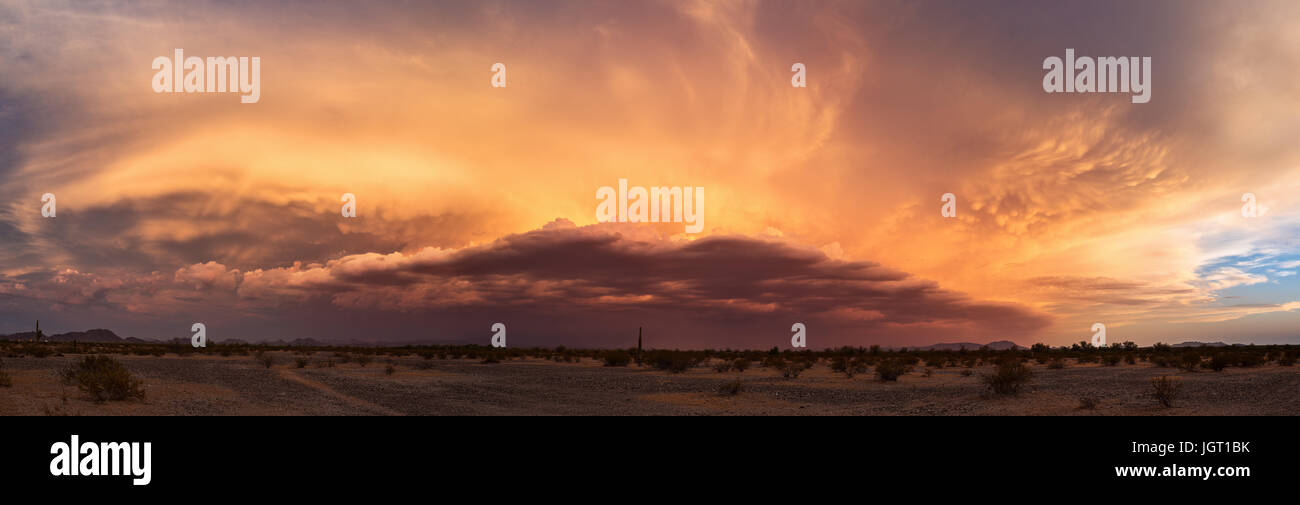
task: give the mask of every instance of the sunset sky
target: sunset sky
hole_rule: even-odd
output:
[[[124,337],[188,338],[191,323],[203,322],[209,338],[488,343],[492,323],[506,323],[510,346],[628,347],[644,326],[647,347],[789,347],[791,323],[806,323],[810,347],[1009,341],[1061,345],[1090,338],[1093,323],[1106,324],[1108,341],[1300,343],[1300,2],[628,1],[273,2],[80,2],[0,0],[0,334],[31,330],[37,318],[47,333],[109,327]],[[260,56],[260,102],[242,105],[236,93],[154,93],[152,61],[179,48],[189,56]],[[681,223],[597,223],[595,191],[623,179],[633,186],[705,187],[703,233],[685,234]],[[1045,93],[1043,61],[1069,48],[1080,55],[1152,58],[1151,102],[1132,104],[1129,93]],[[340,216],[343,193],[357,195],[357,218]],[[957,195],[957,218],[939,215],[944,193]],[[1258,217],[1242,217],[1243,193],[1257,195]],[[57,217],[41,217],[44,193],[57,195]],[[807,67],[807,88],[790,86],[796,61]],[[491,66],[506,64],[507,87],[493,88]]]

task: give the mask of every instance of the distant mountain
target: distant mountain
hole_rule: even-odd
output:
[[[1020,346],[1010,341],[995,341],[987,344],[981,344],[968,342],[952,343],[940,343],[922,347],[909,348],[909,349],[939,351],[959,351],[963,349],[973,351],[977,350],[986,345],[992,350],[1006,350],[1010,349],[1021,350],[1028,348]]]
[[[298,338],[290,341],[278,340],[262,342],[268,345],[277,346],[312,346],[316,347],[332,345],[342,345],[340,344],[333,344],[322,342],[309,338]]]
[[[59,334],[45,335],[44,340],[51,342],[83,342],[106,343],[137,342],[146,342],[139,339],[123,339],[110,330],[104,329],[94,329],[80,332],[71,332]],[[7,335],[0,335],[0,340],[31,340],[35,338],[35,332],[23,332]]]
[[[71,332],[60,334],[47,336],[46,339],[53,342],[84,342],[107,343],[119,343],[125,341],[112,331],[107,329],[93,329],[81,332]]]
[[[1221,341],[1217,342],[1208,343],[1193,341],[1187,341],[1182,343],[1177,344],[1173,344],[1172,347],[1200,347],[1204,346],[1211,347],[1226,347],[1230,345]]]

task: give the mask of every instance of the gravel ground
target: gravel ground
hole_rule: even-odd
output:
[[[534,360],[487,364],[466,360],[393,359],[396,371],[388,376],[383,357],[363,368],[355,363],[318,367],[328,356],[314,355],[306,368],[295,368],[291,354],[279,352],[276,365],[269,370],[248,357],[116,357],[144,382],[146,400],[93,404],[77,390],[60,385],[57,374],[76,357],[6,358],[2,364],[13,380],[13,387],[0,389],[0,415],[686,415],[1295,415],[1300,413],[1300,368],[1271,365],[1254,368],[1188,373],[1144,364],[1112,366],[1078,365],[1055,371],[1033,364],[1035,376],[1025,392],[1008,398],[989,395],[978,378],[992,369],[981,366],[965,377],[959,368],[937,369],[927,378],[920,367],[894,383],[879,383],[869,373],[848,379],[820,364],[796,379],[786,379],[767,369],[720,373],[703,366],[678,375],[636,367],[604,367],[593,361],[565,364]],[[1163,375],[1179,376],[1185,385],[1173,408],[1163,408],[1152,396],[1151,378]],[[734,397],[717,393],[724,383],[741,380],[743,391]],[[1079,407],[1082,396],[1100,400],[1095,410]]]

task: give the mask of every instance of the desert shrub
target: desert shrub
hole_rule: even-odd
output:
[[[931,357],[925,361],[927,367],[939,369],[944,367],[945,358],[939,358]]]
[[[811,364],[805,362],[795,361],[789,361],[780,369],[784,378],[798,378],[803,371],[811,367]]]
[[[372,357],[368,354],[360,354],[355,357],[356,362],[359,366],[364,367],[372,361]]]
[[[1214,355],[1206,362],[1201,365],[1207,368],[1219,372],[1223,370],[1228,366],[1230,361],[1228,357],[1224,353],[1219,353]]]
[[[1183,355],[1180,361],[1180,368],[1188,372],[1194,371],[1201,364],[1201,357],[1196,353],[1189,352]]]
[[[1131,365],[1136,364],[1137,360],[1134,354],[1126,354],[1124,358],[1124,359],[1126,363]]]
[[[969,369],[963,369],[960,373],[961,376],[966,377],[973,375],[973,371]]]
[[[1122,359],[1121,355],[1115,354],[1106,354],[1102,359],[1102,364],[1105,366],[1115,366],[1119,364]]]
[[[1294,366],[1295,362],[1295,356],[1288,352],[1278,359],[1278,366]]]
[[[924,369],[922,373],[922,377],[926,377],[927,378],[932,376],[933,374],[933,369],[927,367],[927,368]]]
[[[386,365],[384,373],[390,376],[394,374],[396,370],[396,368],[394,364],[390,363]]]
[[[867,365],[861,358],[855,357],[851,358],[844,356],[837,356],[831,360],[831,368],[833,372],[844,373],[846,377],[851,378],[857,374],[863,373],[867,370]]]
[[[1152,379],[1153,389],[1153,396],[1166,408],[1172,407],[1172,402],[1178,397],[1181,392],[1183,385],[1180,378],[1171,376],[1161,376]]]
[[[603,354],[602,359],[605,367],[625,367],[629,365],[632,360],[632,356],[627,351],[610,351]]]
[[[1265,358],[1256,352],[1243,352],[1234,356],[1233,362],[1242,367],[1253,367],[1261,365],[1265,362]]]
[[[1058,358],[1054,358],[1047,364],[1047,368],[1056,370],[1059,369],[1063,369],[1066,367],[1066,363],[1064,359]]]
[[[45,358],[50,356],[54,353],[50,348],[44,345],[31,345],[26,348],[27,353],[36,358]]]
[[[646,361],[655,369],[660,370],[668,371],[672,373],[681,373],[687,370],[692,366],[693,362],[685,353],[668,351],[655,351],[648,354]]]
[[[733,381],[729,381],[722,384],[719,389],[719,394],[723,396],[735,396],[742,392],[743,388],[743,383],[738,379]]]
[[[4,370],[3,361],[0,361],[0,387],[12,387],[12,380],[8,373]]]
[[[501,362],[501,357],[499,353],[486,353],[481,361],[481,364],[497,364]]]
[[[714,364],[714,369],[716,372],[723,373],[731,371],[733,367],[733,363],[727,360],[722,360]]]
[[[335,367],[335,360],[324,360],[316,362],[316,367],[321,368],[331,368]]]
[[[1079,397],[1079,409],[1091,410],[1095,410],[1099,406],[1100,402],[1100,398],[1093,396],[1086,395]]]
[[[1002,395],[1011,395],[1018,394],[1021,388],[1027,384],[1032,376],[1032,372],[1028,366],[1018,360],[1007,359],[1000,362],[992,374],[983,376],[982,380],[994,393]]]
[[[735,370],[742,373],[746,370],[751,367],[751,360],[744,358],[738,358],[733,361],[732,365]]]
[[[309,360],[305,358],[300,357],[295,359],[296,368],[305,368],[309,362]]]
[[[64,384],[73,385],[97,402],[112,400],[144,399],[145,394],[139,380],[133,377],[121,363],[108,356],[93,355],[84,357],[62,372]]]
[[[270,368],[275,364],[275,360],[272,354],[265,352],[259,352],[255,356],[255,360],[266,368]]]
[[[911,367],[903,362],[894,358],[891,358],[880,361],[876,366],[876,374],[881,381],[897,381],[899,377],[908,372]]]

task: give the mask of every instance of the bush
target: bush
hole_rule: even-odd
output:
[[[499,353],[486,353],[480,364],[496,364],[500,363],[501,359]]]
[[[1226,368],[1229,364],[1229,358],[1222,352],[1211,357],[1210,360],[1202,365],[1217,372],[1220,372]]]
[[[654,369],[668,371],[672,373],[682,373],[689,369],[693,363],[691,359],[684,353],[668,351],[657,351],[650,353],[646,360]]]
[[[1254,352],[1243,352],[1236,355],[1232,361],[1236,363],[1239,366],[1247,368],[1261,365],[1265,363],[1265,358],[1259,354]]]
[[[733,381],[729,381],[721,385],[718,393],[723,396],[735,396],[742,392],[743,388],[743,383],[738,379]]]
[[[894,358],[891,358],[880,361],[876,366],[876,373],[881,381],[897,381],[899,377],[908,372],[911,367],[900,361]]]
[[[1058,358],[1054,358],[1047,364],[1047,368],[1055,370],[1064,369],[1066,366],[1064,359]]]
[[[1098,407],[1100,403],[1100,399],[1094,396],[1081,396],[1079,399],[1079,409],[1094,410]]]
[[[605,353],[602,357],[605,367],[625,367],[629,365],[632,359],[631,355],[624,351],[611,351]]]
[[[726,360],[722,360],[714,364],[714,371],[721,373],[725,373],[731,371],[733,367],[733,363]]]
[[[1122,359],[1121,355],[1113,354],[1106,354],[1102,359],[1102,364],[1105,366],[1115,366],[1119,364]]]
[[[1201,357],[1195,353],[1186,353],[1181,357],[1180,365],[1182,369],[1189,372],[1194,371],[1201,364]]]
[[[274,365],[275,361],[273,355],[269,353],[263,352],[258,352],[255,356],[255,360],[260,363],[266,368],[270,368]]]
[[[1032,375],[1030,368],[1018,360],[1008,359],[999,363],[994,373],[990,375],[985,375],[982,380],[994,393],[1002,395],[1011,395],[1018,394],[1021,388],[1028,383]]]
[[[366,354],[360,354],[355,357],[355,361],[362,367],[364,367],[372,361],[371,355]]]
[[[1154,391],[1153,396],[1166,408],[1172,407],[1172,402],[1178,397],[1181,392],[1183,384],[1178,377],[1166,376],[1160,376],[1152,379]]]
[[[8,373],[3,370],[3,363],[4,362],[0,361],[0,387],[12,387],[12,380],[8,374]]]
[[[305,368],[309,362],[308,359],[299,357],[295,360],[295,364],[297,368]]]
[[[394,374],[396,370],[394,364],[390,363],[386,366],[385,370],[385,374],[390,376]]]
[[[831,368],[833,372],[844,373],[847,378],[851,378],[856,374],[864,373],[867,369],[867,365],[862,359],[857,357],[851,358],[844,356],[838,356],[831,360]]]
[[[973,371],[969,369],[963,369],[960,373],[961,376],[966,377],[973,375]]]
[[[742,373],[746,370],[751,367],[751,360],[744,358],[738,358],[734,360],[732,365],[735,370]]]
[[[145,395],[139,380],[134,378],[122,364],[109,356],[92,355],[84,357],[62,373],[65,384],[74,385],[97,402],[137,399],[143,400]]]

